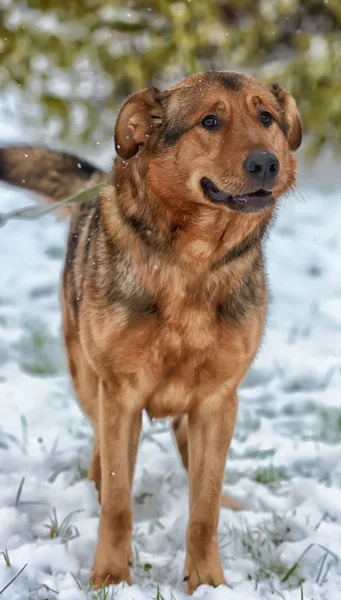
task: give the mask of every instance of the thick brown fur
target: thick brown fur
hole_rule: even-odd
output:
[[[153,418],[174,417],[173,428],[184,466],[189,470],[190,506],[185,572],[189,594],[201,583],[225,584],[218,551],[217,532],[224,468],[237,416],[237,389],[252,363],[262,335],[267,302],[263,260],[262,240],[273,216],[277,199],[289,192],[295,181],[296,162],[293,153],[301,142],[301,130],[296,105],[290,94],[277,85],[266,86],[243,74],[210,72],[196,75],[163,92],[150,88],[132,96],[121,110],[116,123],[115,138],[117,152],[110,183],[93,203],[73,208],[62,290],[65,338],[71,375],[79,402],[94,427],[94,452],[89,477],[96,482],[102,504],[98,544],[92,574],[94,587],[130,579],[131,535],[132,529],[131,490],[143,409]],[[26,179],[26,186],[56,199],[66,196],[83,183],[82,168],[63,169],[70,159],[52,154],[39,154],[39,163],[17,156],[15,149],[2,149],[0,172],[2,179],[20,186],[19,178]],[[242,166],[247,155],[255,150],[268,151],[279,157],[280,169],[270,188],[276,203],[260,213],[235,212],[222,204],[215,204],[206,196],[200,182],[205,176],[230,195],[240,195],[257,191],[255,183],[249,179]],[[217,131],[206,131],[200,123],[207,114],[216,114],[224,125]],[[261,109],[271,113],[275,121],[267,128],[259,119]],[[47,173],[58,170],[60,185],[52,186]],[[96,169],[99,179],[104,174]]]
[[[85,187],[89,187],[105,179],[105,172],[86,161],[70,154],[54,151],[44,147],[32,147],[23,145],[19,147],[0,148],[0,178],[12,184],[22,188],[32,190],[41,195],[49,202],[63,199]]]

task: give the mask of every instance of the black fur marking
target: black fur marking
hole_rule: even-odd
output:
[[[131,217],[123,216],[124,221],[138,236],[146,245],[157,253],[163,253],[173,244],[178,230],[178,226],[174,225],[172,227],[169,235],[162,236],[145,221],[143,217],[133,216]]]
[[[77,250],[80,232],[81,231],[80,222],[79,220],[77,228],[74,231],[70,232],[70,236],[66,258],[66,263],[65,272],[69,271],[71,280],[71,287],[72,305],[74,317],[78,319],[78,313],[79,311],[77,290],[76,281],[76,275],[74,266],[74,262]]]
[[[134,217],[128,218],[127,217],[126,221],[129,225],[140,237],[144,237],[148,228],[144,219],[133,216]]]
[[[6,166],[5,162],[6,154],[6,149],[4,148],[0,148],[0,180],[6,181]]]
[[[262,255],[260,252],[253,264],[250,272],[242,279],[238,288],[231,296],[226,298],[225,302],[221,304],[217,308],[217,317],[221,320],[231,323],[243,324],[248,315],[261,303],[266,292],[265,279],[263,269],[263,260]]]
[[[228,251],[218,262],[213,265],[214,270],[218,269],[237,259],[242,257],[252,250],[256,248],[256,247],[261,248],[261,242],[266,233],[269,226],[269,223],[262,222],[246,239],[237,246]]]
[[[284,118],[282,115],[280,122],[278,124],[279,126],[286,138],[288,138],[288,129]]]
[[[154,299],[137,280],[132,289],[131,284],[128,287],[124,278],[122,278],[122,262],[129,271],[131,266],[127,262],[127,255],[123,253],[119,249],[106,233],[105,229],[101,229],[103,233],[102,242],[105,246],[106,258],[110,261],[112,277],[109,279],[107,275],[99,282],[98,289],[98,294],[104,301],[105,308],[109,305],[114,306],[121,305],[129,311],[131,321],[153,314],[158,313]],[[96,282],[98,283],[98,277]]]
[[[74,317],[77,319],[79,314],[79,306],[81,298],[81,290],[77,289],[75,262],[79,241],[86,218],[89,214],[89,210],[93,207],[93,203],[89,204],[85,203],[86,204],[81,204],[71,223],[68,245],[67,250],[64,276],[66,277],[69,272],[71,283],[71,287],[72,305]]]
[[[277,99],[282,90],[281,86],[277,83],[272,83],[274,84],[270,84],[270,86],[269,86],[271,91],[275,96]]]
[[[226,73],[220,72],[215,74],[220,83],[228,90],[237,91],[241,90],[243,82],[245,78],[242,74],[236,73]]]
[[[97,199],[90,203],[89,205],[92,209],[92,214],[89,216],[87,224],[88,226],[86,243],[85,244],[82,263],[83,265],[83,270],[85,267],[88,259],[90,246],[91,242],[92,236],[98,229],[99,207]]]
[[[281,93],[283,90],[279,84],[275,83],[269,86],[270,91],[272,92],[279,104],[279,106],[281,114],[281,118],[279,123],[278,123],[280,128],[284,134],[287,139],[288,137],[288,130],[287,125],[285,121],[285,116],[282,109],[279,97]]]
[[[147,246],[151,248],[155,251],[159,251],[161,246],[159,238],[155,236],[143,218],[132,217],[126,221],[128,224],[134,231],[143,241]]]
[[[164,146],[169,147],[174,146],[182,136],[188,130],[182,124],[174,123],[170,123],[165,126],[162,135],[162,139]]]
[[[171,226],[171,228],[170,232],[173,239],[176,235],[181,229],[180,225],[174,224]]]
[[[98,232],[99,224],[99,214],[100,216],[98,199],[96,199],[88,205],[92,208],[92,214],[88,216],[87,223],[86,242],[85,242],[82,259],[82,277],[80,289],[80,297],[78,301],[78,307],[81,298],[83,294],[83,288],[86,269],[87,263],[89,258],[89,254],[92,236]]]

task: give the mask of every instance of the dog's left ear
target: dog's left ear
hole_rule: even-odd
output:
[[[154,142],[162,126],[162,120],[164,112],[161,102],[161,92],[155,88],[148,88],[132,95],[124,105],[120,111],[116,122],[115,131],[115,145],[117,154],[124,159],[128,159],[135,155],[141,146],[145,146]]]
[[[281,107],[285,124],[287,130],[289,145],[290,149],[294,151],[300,147],[302,139],[302,131],[300,118],[295,100],[289,92],[277,84],[273,84],[269,86],[271,91],[275,96]]]

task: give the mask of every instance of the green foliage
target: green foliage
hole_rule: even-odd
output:
[[[55,375],[63,371],[65,367],[61,344],[59,343],[59,339],[55,337],[50,333],[42,322],[37,321],[34,323],[30,323],[27,327],[25,333],[16,345],[19,363],[22,369],[27,373],[34,376],[51,375]],[[36,290],[36,297],[38,296],[39,290]]]
[[[270,466],[258,469],[254,475],[254,480],[261,484],[266,485],[270,487],[275,488],[281,484],[281,482],[287,480],[288,476],[285,470],[281,468],[277,468],[272,465],[268,465]]]
[[[49,0],[6,0],[0,17],[1,87],[14,90],[19,86],[20,116],[32,118],[32,105],[38,102],[42,109],[41,118],[59,122],[61,135],[85,139],[106,139],[113,126],[116,108],[128,94],[149,85],[166,86],[197,70],[233,68],[250,72],[266,80],[279,82],[290,90],[298,101],[306,133],[310,131],[310,152],[315,154],[327,140],[337,150],[341,145],[341,4],[339,0],[167,0]]]
[[[322,410],[318,416],[320,419],[318,435],[318,440],[326,442],[330,444],[336,444],[340,443],[341,439],[341,411],[336,408],[329,408],[329,410],[326,409]]]

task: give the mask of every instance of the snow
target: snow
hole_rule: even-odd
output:
[[[280,213],[266,248],[272,299],[265,337],[256,361],[241,390],[238,423],[226,470],[226,490],[246,508],[238,514],[222,509],[219,527],[219,540],[225,573],[232,588],[202,586],[193,594],[195,599],[204,600],[340,600],[341,580],[341,409],[340,405],[341,363],[341,319],[340,238],[341,206],[337,190],[326,191],[305,177],[294,195],[282,203]],[[96,543],[99,509],[95,487],[85,478],[91,451],[91,430],[75,402],[66,370],[61,338],[58,287],[68,225],[52,216],[33,222],[11,222],[0,230],[0,552],[7,550],[10,566],[0,554],[0,592],[26,564],[18,578],[2,593],[6,600],[40,599],[81,600],[92,598],[123,600],[185,600],[182,576],[187,509],[187,482],[166,423],[144,424],[134,486],[134,551],[133,586],[121,585],[98,595],[89,588],[88,581]],[[1,185],[1,212],[34,202],[30,195]],[[7,140],[21,137],[4,124],[1,137]]]

